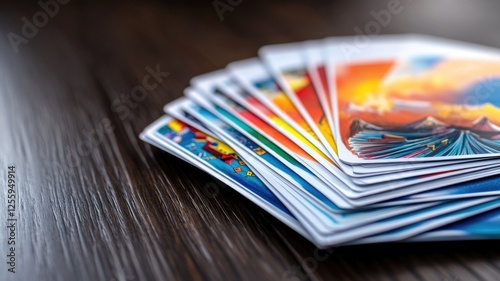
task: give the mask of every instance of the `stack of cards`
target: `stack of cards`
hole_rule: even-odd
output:
[[[388,36],[327,38],[322,40],[267,46],[260,49],[258,58],[231,63],[224,69],[193,78],[185,96],[165,106],[166,115],[149,126],[140,136],[143,140],[168,152],[207,172],[234,189],[321,248],[335,245],[398,241],[430,241],[460,239],[491,239],[500,236],[500,79],[500,50],[454,41],[418,35],[392,35]]]

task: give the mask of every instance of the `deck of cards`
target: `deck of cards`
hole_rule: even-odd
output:
[[[141,135],[141,139],[176,156],[222,181],[319,247],[398,241],[432,241],[499,238],[500,231],[500,50],[484,46],[420,35],[382,35],[364,38],[352,37],[334,37],[311,41],[265,46],[259,50],[259,57],[231,63],[224,69],[193,78],[183,97],[164,106],[166,115],[147,127]]]

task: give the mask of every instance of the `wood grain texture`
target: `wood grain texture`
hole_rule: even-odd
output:
[[[356,26],[362,27],[372,19],[370,11],[386,7],[389,1],[308,1],[243,1],[220,20],[210,1],[169,2],[145,1],[106,2],[73,0],[61,7],[57,14],[15,53],[7,37],[8,32],[20,34],[23,16],[30,17],[41,8],[37,4],[25,5],[16,3],[0,11],[0,122],[1,226],[5,227],[6,173],[7,165],[16,165],[18,180],[18,254],[17,273],[9,274],[4,260],[7,249],[4,230],[0,234],[0,280],[301,280],[500,280],[500,245],[496,241],[416,244],[397,244],[334,248],[326,252],[317,252],[314,246],[241,196],[204,173],[173,157],[139,141],[138,135],[144,127],[162,115],[162,106],[180,96],[191,77],[223,67],[229,62],[254,56],[261,45],[352,34]],[[496,1],[401,1],[404,8],[381,33],[418,32],[455,38],[500,47],[500,4]],[[141,84],[148,67],[157,67],[170,74],[141,101],[130,105],[128,113],[118,112],[112,105]],[[89,142],[89,134],[95,137]]]

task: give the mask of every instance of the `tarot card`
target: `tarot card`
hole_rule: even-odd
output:
[[[500,60],[456,59],[449,59],[437,57],[415,57],[400,61],[384,81],[376,93],[394,105],[385,112],[380,112],[378,124],[380,129],[374,133],[382,136],[391,135],[399,139],[406,138],[405,142],[376,145],[379,139],[369,137],[376,149],[360,149],[368,131],[361,131],[352,137],[351,145],[360,157],[368,159],[419,158],[439,160],[453,158],[469,158],[496,157],[500,156],[500,125],[500,93]],[[381,120],[394,120],[382,125]],[[404,115],[400,108],[404,106]]]
[[[211,155],[217,158],[209,156],[210,160],[203,159],[197,154],[193,154],[194,150],[188,150],[180,146],[181,137],[176,133],[189,133],[184,124],[166,116],[161,118],[144,130],[141,135],[141,139],[161,149],[165,149],[174,155],[207,172],[229,186],[260,207],[308,239],[312,240],[308,233],[304,229],[295,218],[269,189],[262,185],[254,184],[250,181],[254,178],[249,177],[234,173],[225,173],[216,167],[228,166],[226,162],[222,165],[216,163],[220,161],[211,161],[209,164],[208,161],[218,159],[216,155]],[[170,133],[170,139],[158,135],[162,133]]]
[[[498,54],[479,51],[473,48],[456,45],[420,43],[416,42],[395,60],[393,55],[381,52],[376,56],[360,55],[350,62],[342,64],[342,58],[333,61],[330,65],[330,74],[335,76],[331,82],[332,99],[334,103],[336,136],[338,140],[339,156],[342,160],[352,164],[357,163],[386,163],[403,162],[409,159],[419,162],[437,160],[474,159],[481,157],[494,157],[495,153],[467,155],[455,155],[454,159],[447,156],[425,157],[429,155],[444,153],[466,154],[471,152],[467,145],[463,152],[457,152],[450,138],[441,137],[444,133],[430,134],[434,127],[438,130],[439,125],[457,126],[457,123],[447,124],[439,120],[443,115],[450,116],[447,120],[454,118],[450,106],[462,107],[468,113],[467,105],[456,101],[445,104],[437,104],[431,99],[412,99],[412,95],[432,97],[438,99],[453,92],[452,96],[465,95],[462,100],[475,94],[467,94],[467,86],[472,87],[474,82],[481,84],[488,79],[485,73],[474,72],[470,66],[481,63],[481,58],[499,58]],[[471,77],[462,89],[443,89],[439,92],[428,93],[422,83],[432,87],[433,83],[452,83],[461,77],[457,73]],[[446,76],[446,81],[439,78],[442,73],[428,73],[441,63],[431,64],[432,58],[442,58],[443,66],[461,61],[460,70]],[[426,80],[418,80],[422,89],[414,88],[414,85],[400,85],[401,79],[413,80],[424,73],[419,73],[419,67],[424,67]],[[425,113],[427,105],[429,110],[437,110],[439,114],[418,115],[418,112]],[[493,69],[495,62],[490,62],[490,75],[497,75]],[[387,150],[391,143],[395,145],[392,150]],[[417,63],[423,64],[427,58],[427,65],[417,66]],[[335,53],[335,47],[331,47],[330,53]],[[428,139],[422,136],[427,131]],[[399,86],[407,90],[397,90]],[[388,132],[402,132],[398,134],[392,134]],[[411,95],[404,99],[403,94]],[[438,138],[442,143],[432,138]],[[493,87],[490,82],[488,88]],[[371,131],[374,135],[369,137]],[[372,58],[367,62],[367,57]],[[461,135],[457,132],[457,138]]]

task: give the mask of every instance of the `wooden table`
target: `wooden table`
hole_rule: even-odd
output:
[[[261,45],[342,35],[355,34],[356,26],[363,30],[373,18],[371,11],[386,9],[389,1],[348,1],[341,3],[326,1],[238,1],[220,0],[229,7],[213,1],[199,1],[175,4],[156,1],[118,2],[74,1],[51,8],[54,15],[44,19],[40,5],[11,4],[0,12],[0,99],[0,141],[2,229],[6,220],[8,166],[15,165],[17,178],[16,233],[16,274],[7,272],[7,231],[1,231],[1,280],[245,280],[447,280],[500,280],[500,245],[495,241],[416,244],[392,244],[337,248],[319,252],[307,241],[229,188],[219,184],[208,175],[173,157],[140,141],[138,135],[144,127],[162,115],[162,106],[180,96],[191,77],[224,67],[229,62],[254,56]],[[500,47],[500,3],[496,1],[464,1],[400,0],[401,10],[378,32],[385,33],[417,32],[449,37]],[[157,73],[156,82],[145,92],[137,92],[145,77],[153,71]],[[22,35],[23,17],[32,23],[34,14],[39,28],[24,31],[30,38]],[[217,193],[206,192],[216,185]]]

